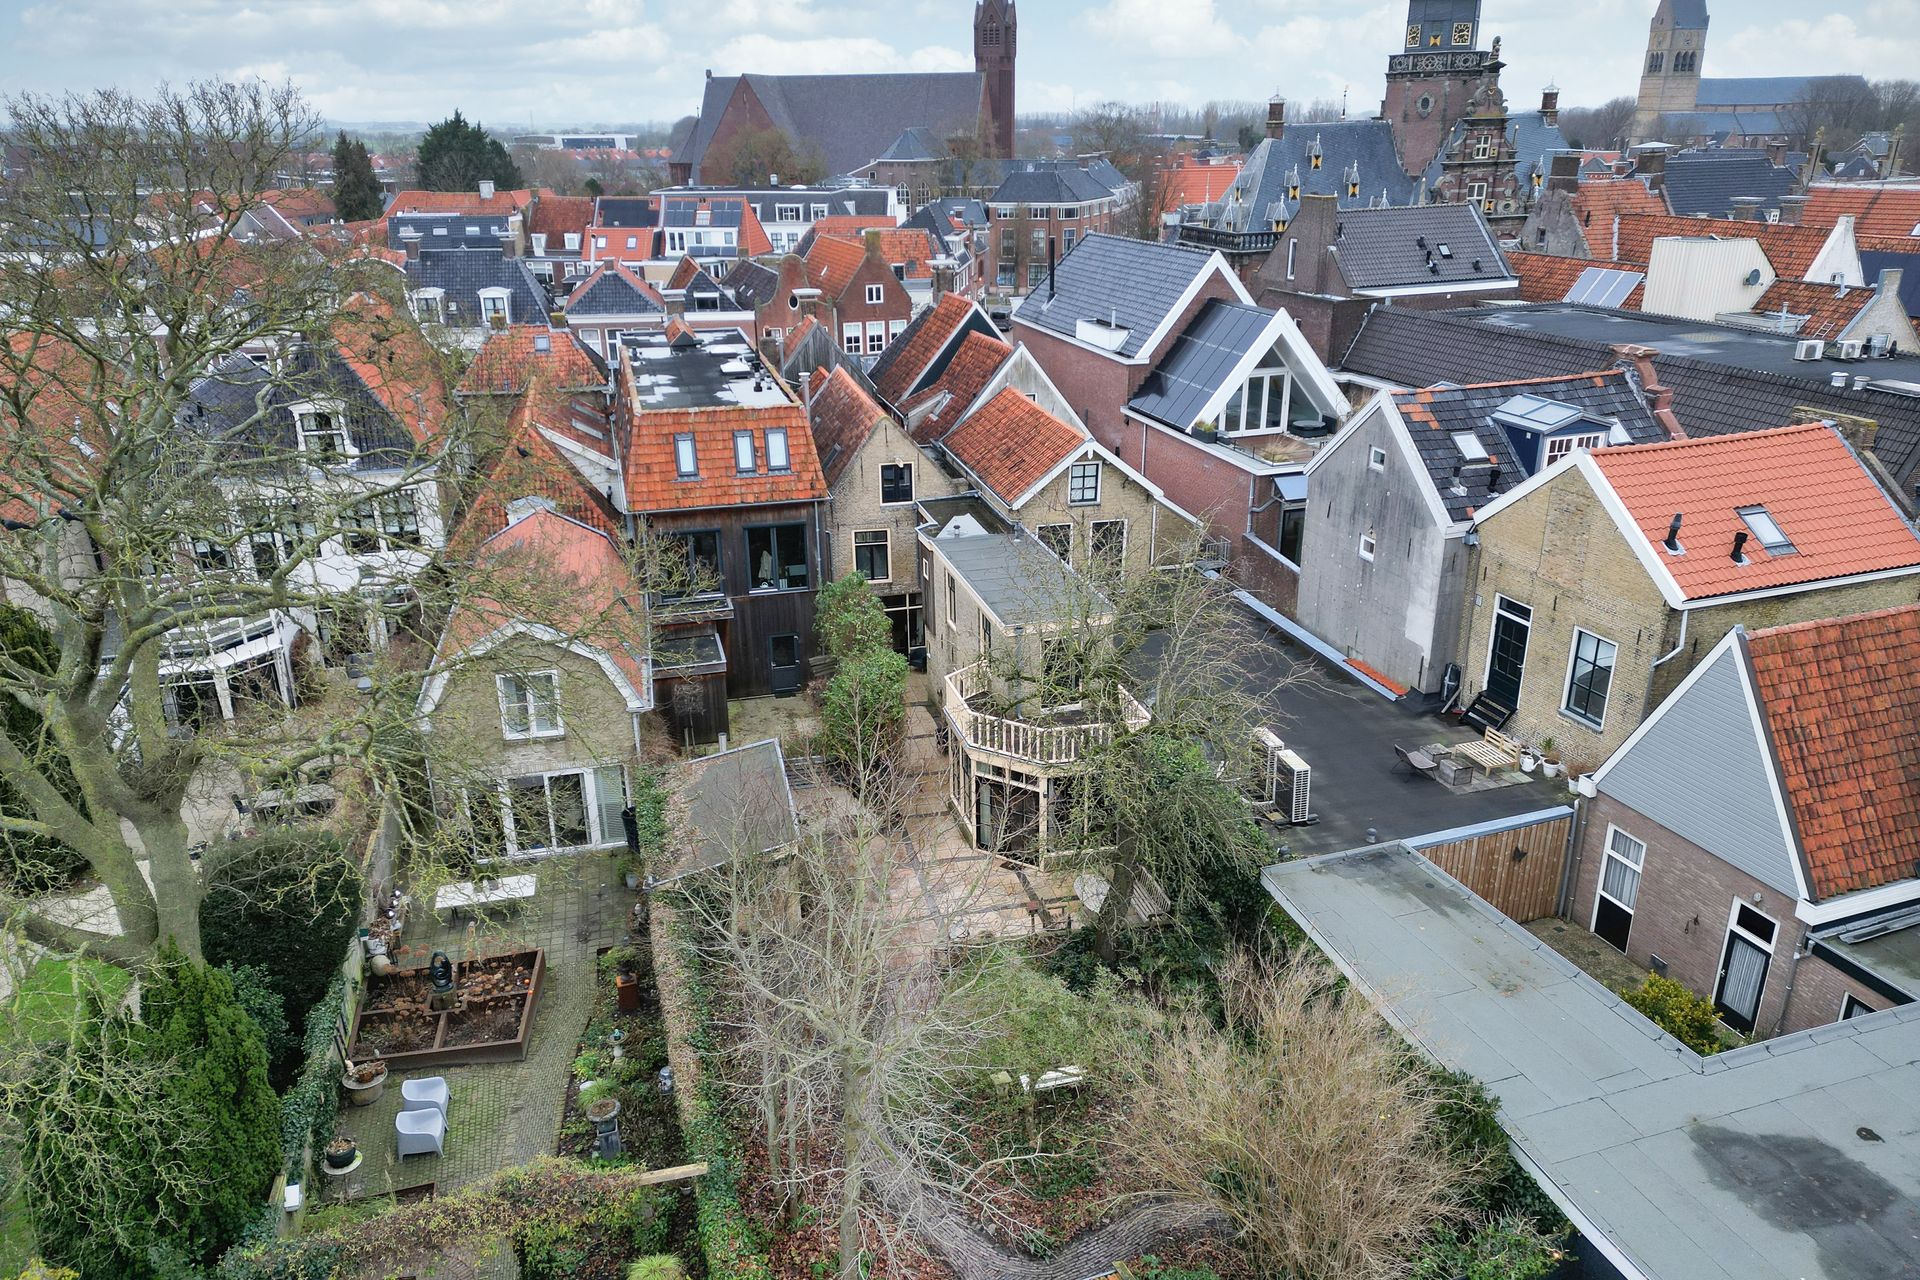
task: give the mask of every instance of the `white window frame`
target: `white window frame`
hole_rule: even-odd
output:
[[[1376,556],[1377,548],[1377,538],[1375,529],[1370,527],[1361,534],[1359,539],[1358,552],[1361,559],[1368,562],[1373,562]]]
[[[558,689],[560,673],[556,668],[522,673],[496,673],[496,691],[499,702],[503,738],[509,741],[527,741],[552,739],[564,736],[565,729]],[[550,727],[541,728],[536,715],[539,704],[528,681],[545,680],[549,682]],[[519,705],[525,716],[526,730],[515,730],[511,714],[515,704],[509,685],[518,685],[522,693]]]
[[[1068,501],[1070,506],[1096,506],[1100,504],[1103,481],[1103,465],[1098,459],[1071,463],[1068,474]],[[1075,494],[1081,490],[1081,482],[1090,473],[1092,481],[1092,497],[1076,497]]]
[[[302,453],[317,452],[309,446],[309,437],[327,436],[338,438],[339,446],[332,454],[340,461],[349,461],[359,456],[345,421],[345,404],[337,401],[320,400],[297,403],[288,407],[295,421],[298,447]],[[324,432],[309,429],[309,420],[325,414],[330,425]]]
[[[811,205],[811,216],[810,221],[815,222],[819,221],[825,218],[829,215],[829,206],[826,204],[817,203]]]
[[[1638,891],[1643,879],[1648,846],[1645,842],[1613,824],[1609,824],[1602,850],[1600,872],[1596,886],[1596,896],[1589,923],[1589,932],[1595,932],[1601,900],[1611,902],[1632,917],[1636,914]],[[1609,861],[1618,861],[1633,874],[1633,903],[1624,902],[1605,889]],[[1635,863],[1614,848],[1616,834],[1639,849],[1639,863]]]
[[[624,765],[615,765],[577,767],[515,775],[500,779],[487,787],[495,796],[506,857],[517,860],[541,859],[587,848],[606,848],[624,844],[624,823],[617,815],[626,807],[629,796],[629,782]],[[521,843],[513,814],[513,781],[538,778],[542,781],[547,811],[551,816],[551,783],[554,778],[579,775],[582,779],[582,798],[588,825],[588,844],[581,846],[560,846],[556,842],[528,848]],[[609,825],[601,792],[604,774],[617,774],[619,793],[613,824]],[[467,792],[467,799],[471,815],[471,792]],[[550,840],[555,836],[550,826],[547,835]]]
[[[787,430],[781,427],[775,427],[766,429],[765,436],[767,465],[769,473],[785,473],[791,471],[791,453]]]
[[[1603,732],[1610,709],[1614,676],[1617,672],[1620,646],[1599,633],[1583,627],[1576,627],[1571,638],[1561,708],[1562,714],[1584,727]],[[1597,721],[1583,712],[1571,707],[1581,637],[1589,637],[1598,644],[1612,650],[1612,660],[1606,668],[1609,672],[1608,689],[1603,702],[1601,715]]]
[[[578,252],[581,247],[581,233],[564,232],[564,250],[568,252]]]
[[[774,221],[798,223],[803,221],[803,206],[798,204],[775,204],[774,209]]]
[[[424,287],[415,293],[415,317],[420,323],[444,324],[445,308],[444,301],[445,289],[438,287]]]
[[[885,287],[881,284],[868,284],[866,288],[866,305],[883,305],[885,301]]]
[[[1290,282],[1295,279],[1298,253],[1298,240],[1290,239],[1287,246],[1286,277]]]
[[[851,537],[854,555],[853,569],[860,572],[859,553],[862,548],[880,548],[887,572],[884,576],[869,577],[868,581],[874,583],[891,583],[891,545],[890,532],[885,529],[853,530]]]
[[[1369,448],[1368,467],[1369,471],[1385,472],[1388,458],[1385,449],[1378,446],[1373,446]]]
[[[877,471],[877,479],[881,496],[881,506],[911,506],[916,500],[916,477],[914,464],[910,462],[903,463],[881,463]],[[885,473],[889,468],[904,469],[906,473],[906,481],[909,495],[906,499],[889,501],[885,496],[886,488],[886,480]]]
[[[1845,992],[1843,996],[1840,1015],[1838,1020],[1843,1022],[1854,1018],[1867,1016],[1880,1011],[1873,1008],[1853,992]]]
[[[1603,447],[1607,438],[1605,433],[1587,433],[1549,438],[1546,442],[1543,469],[1554,465],[1578,450],[1591,450]]]
[[[860,355],[863,350],[863,326],[858,323],[850,323],[843,326],[842,340],[843,344],[843,350],[850,354]]]
[[[512,293],[510,289],[496,286],[477,291],[482,325],[492,326],[494,315],[499,316],[504,324],[511,325],[513,321],[512,314]]]
[[[1751,1034],[1758,1034],[1760,1012],[1764,1004],[1767,985],[1775,976],[1775,962],[1778,958],[1776,947],[1780,937],[1780,920],[1757,907],[1746,898],[1736,897],[1731,902],[1726,929],[1715,957],[1715,977],[1710,1002],[1716,1006],[1716,1013],[1724,1023],[1726,1015],[1718,1010],[1723,992],[1721,968],[1726,962],[1732,938],[1736,936],[1764,952],[1768,959],[1754,1003],[1754,1025]],[[1738,923],[1743,907],[1773,925],[1773,941],[1765,941]]]
[[[869,355],[878,355],[884,352],[888,340],[886,323],[882,321],[870,321],[865,324],[866,343],[865,353]]]

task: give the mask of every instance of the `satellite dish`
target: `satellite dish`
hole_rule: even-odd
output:
[[[1745,284],[1749,287],[1757,286],[1761,283],[1762,277],[1762,273],[1757,267],[1749,272],[1745,280]]]

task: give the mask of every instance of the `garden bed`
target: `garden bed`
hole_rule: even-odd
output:
[[[430,1007],[431,985],[425,966],[369,978],[365,999],[355,1021],[349,1054],[352,1059],[380,1058],[395,1072],[457,1065],[524,1060],[544,977],[545,951],[537,949],[461,961],[455,965],[454,987],[458,998],[453,1008],[437,1012]]]

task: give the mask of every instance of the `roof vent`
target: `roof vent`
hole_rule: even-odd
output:
[[[1668,552],[1675,554],[1682,554],[1684,549],[1680,541],[1680,535],[1683,519],[1683,513],[1675,513],[1669,527],[1667,536],[1663,544]]]
[[[1735,534],[1731,557],[1736,564],[1745,564],[1749,562],[1744,553],[1744,549],[1750,537],[1749,533],[1743,530]]]

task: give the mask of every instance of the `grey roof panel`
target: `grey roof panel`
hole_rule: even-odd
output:
[[[1727,218],[1735,210],[1734,198],[1759,196],[1764,202],[1760,208],[1778,210],[1780,197],[1793,194],[1798,184],[1793,170],[1773,164],[1764,151],[1746,150],[1684,152],[1668,157],[1665,182],[1667,199],[1674,215]]]
[[[1478,207],[1462,204],[1431,205],[1348,210],[1340,215],[1339,234],[1334,247],[1340,271],[1349,288],[1359,291],[1455,283],[1471,284],[1518,283]]]
[[[1212,301],[1207,304],[1178,336],[1128,407],[1181,430],[1192,426],[1233,369],[1255,347],[1273,320],[1274,312],[1255,307]]]
[[[1061,560],[1032,538],[1018,533],[1010,535],[975,535],[938,538],[937,547],[953,569],[1005,627],[1046,625],[1082,615],[1087,601],[1099,598],[1097,592]]]
[[[1148,337],[1168,318],[1186,293],[1215,260],[1212,253],[1169,244],[1098,234],[1083,238],[1058,264],[1052,292],[1040,288],[1019,304],[1013,320],[1072,338],[1080,321],[1114,322],[1130,332],[1117,354],[1130,358],[1138,355]]]
[[[417,260],[410,260],[406,265],[410,289],[434,287],[444,290],[448,326],[475,328],[484,324],[479,302],[479,290],[487,288],[506,288],[511,292],[511,323],[548,325],[551,304],[544,286],[532,275],[523,259],[507,257],[497,246],[491,250],[478,248],[439,250],[423,249]]]
[[[779,742],[771,739],[680,766],[679,789],[686,803],[685,825],[692,838],[692,856],[678,868],[681,873],[717,868],[741,853],[761,855],[780,851],[797,842],[799,836],[795,808]]]
[[[801,148],[818,150],[829,174],[848,174],[884,155],[906,128],[923,127],[942,137],[975,129],[985,102],[985,77],[977,73],[909,73],[905,74],[772,76],[755,74],[709,79],[698,124],[673,159],[693,166],[695,181],[718,123],[735,92],[743,87],[756,97],[775,126],[786,131]]]
[[[1748,712],[1738,650],[1723,651],[1682,697],[1670,704],[1631,750],[1615,759],[1599,790],[1789,897],[1798,896],[1794,857],[1779,824],[1770,785],[1771,769]],[[1638,839],[1650,840],[1648,832],[1627,831]]]
[[[639,289],[621,272],[609,269],[582,283],[567,300],[566,309],[568,315],[580,317],[644,315],[663,312],[663,308],[655,299]]]
[[[1395,205],[1411,204],[1419,186],[1402,168],[1389,122],[1379,119],[1289,125],[1280,139],[1265,139],[1251,152],[1239,176],[1218,205],[1209,206],[1208,224],[1218,230],[1240,233],[1265,229],[1269,213],[1279,204],[1290,216],[1298,210],[1291,183],[1297,175],[1300,194],[1334,195],[1343,209],[1364,208],[1382,201]],[[1360,176],[1359,196],[1350,196],[1347,174],[1356,166]],[[1312,161],[1315,150],[1322,157],[1317,168]]]
[[[1806,100],[1808,94],[1824,83],[1845,82],[1863,92],[1868,88],[1864,77],[1853,75],[1831,77],[1802,75],[1791,76],[1727,78],[1702,78],[1696,101],[1701,108],[1730,107],[1748,105],[1767,106],[1791,104]]]

